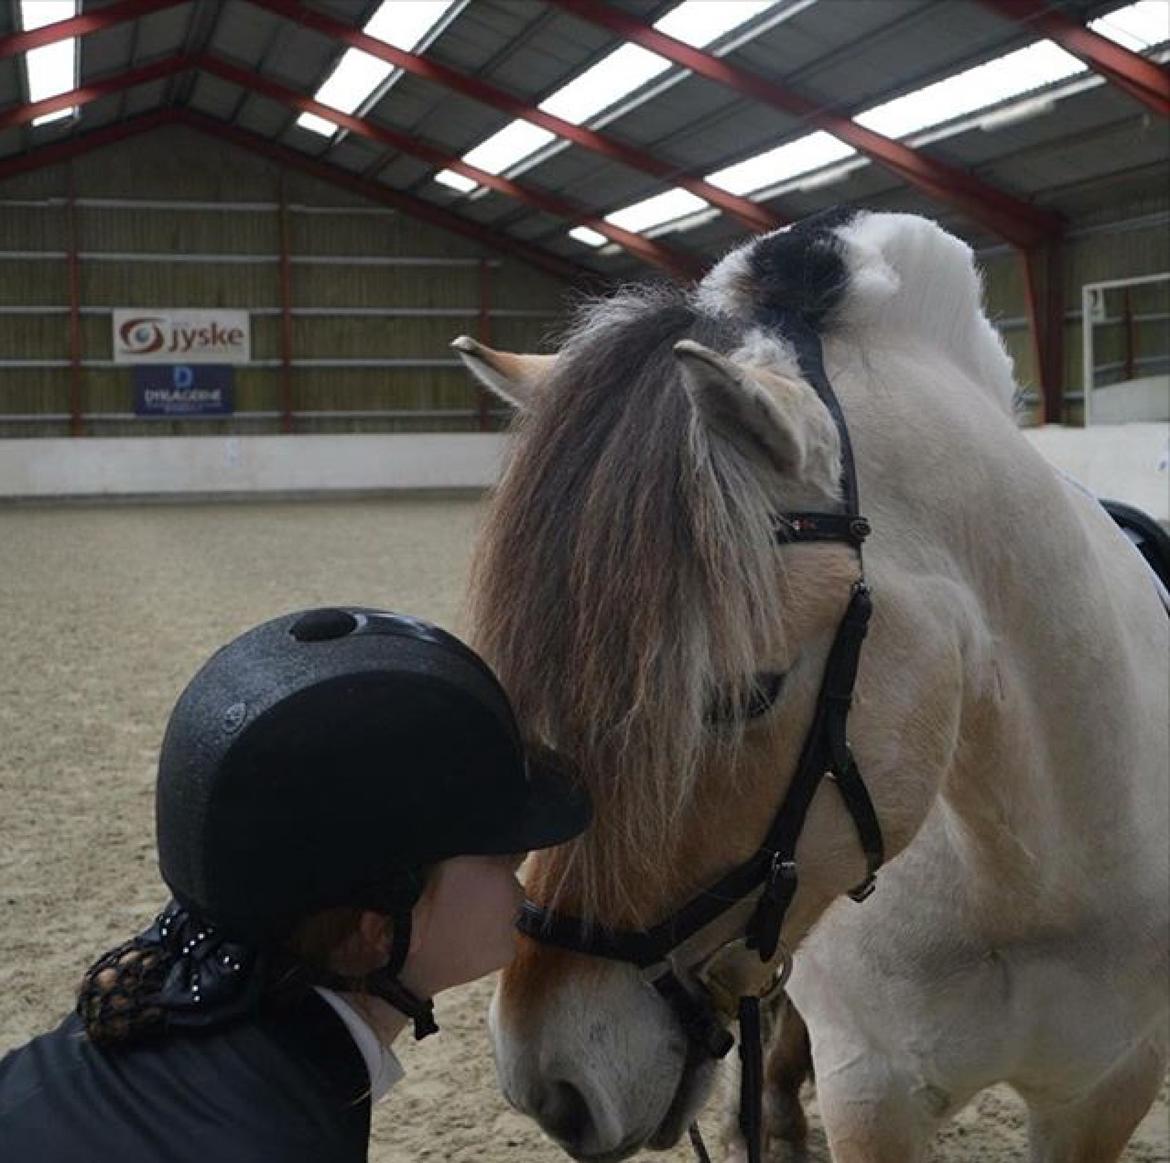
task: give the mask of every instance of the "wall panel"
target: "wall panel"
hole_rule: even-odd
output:
[[[564,285],[457,237],[298,173],[284,173],[266,161],[174,126],[71,162],[77,205],[72,209],[79,260],[80,401],[86,432],[99,435],[280,431],[284,392],[281,243],[288,238],[292,365],[287,378],[295,431],[476,430],[486,412],[448,343],[464,332],[519,348],[535,348],[559,318]],[[65,253],[70,243],[67,168],[60,166],[0,183],[0,252],[53,252],[39,261],[0,255],[0,437],[66,433],[70,406],[70,284]],[[252,365],[235,369],[236,416],[229,419],[158,420],[134,417],[131,371],[112,364],[111,308],[247,308],[251,313]],[[481,317],[484,292],[495,317]],[[13,308],[49,308],[41,314]]]

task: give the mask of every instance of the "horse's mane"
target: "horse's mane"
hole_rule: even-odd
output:
[[[739,743],[736,727],[713,733],[704,716],[716,694],[749,681],[764,652],[784,649],[783,581],[772,537],[773,517],[786,500],[699,419],[683,384],[674,344],[686,337],[725,354],[753,352],[797,375],[793,353],[776,321],[793,309],[824,333],[923,335],[962,363],[1006,405],[1011,368],[979,305],[980,287],[968,247],[924,219],[844,211],[754,240],[728,255],[693,293],[669,286],[635,289],[584,305],[571,325],[544,394],[516,427],[517,444],[487,520],[473,568],[471,610],[475,640],[513,697],[522,729],[568,753],[599,807],[594,827],[551,864],[561,876],[572,868],[573,908],[634,924],[640,920],[628,886],[669,888],[662,859],[713,749]]]
[[[544,398],[518,427],[516,448],[487,520],[473,572],[472,615],[476,641],[513,697],[523,730],[568,752],[599,806],[597,824],[571,850],[575,908],[623,913],[630,884],[662,876],[660,853],[694,791],[702,759],[710,748],[734,743],[735,728],[713,733],[704,716],[716,691],[750,680],[761,649],[777,643],[778,579],[772,532],[774,502],[755,473],[697,422],[672,347],[683,336],[728,352],[742,339],[743,325],[704,314],[677,288],[630,290],[584,307],[570,330]]]

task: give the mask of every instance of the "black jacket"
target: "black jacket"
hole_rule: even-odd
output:
[[[76,1015],[0,1060],[0,1162],[5,1163],[366,1163],[370,1114],[369,1079],[365,1064],[345,1025],[324,1000],[312,992],[288,1007],[210,1032],[173,1034],[119,1049],[99,1049],[88,1040]]]

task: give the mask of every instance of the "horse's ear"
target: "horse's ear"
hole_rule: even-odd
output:
[[[785,476],[800,477],[803,471],[806,451],[803,430],[795,409],[786,409],[784,395],[766,389],[773,386],[794,387],[790,381],[752,366],[741,365],[691,340],[680,340],[673,349],[681,365],[685,385],[697,412],[706,427],[728,441],[751,459],[762,460]]]
[[[522,411],[530,410],[551,373],[556,355],[509,353],[492,349],[467,336],[461,336],[452,341],[451,346],[478,381],[508,403]]]

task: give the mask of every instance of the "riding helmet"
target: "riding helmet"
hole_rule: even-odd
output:
[[[400,914],[418,899],[426,866],[457,855],[519,853],[564,842],[582,831],[590,816],[588,801],[553,754],[526,751],[507,697],[489,667],[462,641],[423,620],[376,609],[351,607],[309,610],[278,617],[244,633],[213,655],[184,690],[170,718],[161,749],[156,802],[160,873],[180,903],[230,934],[255,944],[279,940],[296,921],[318,910],[346,904]]]

